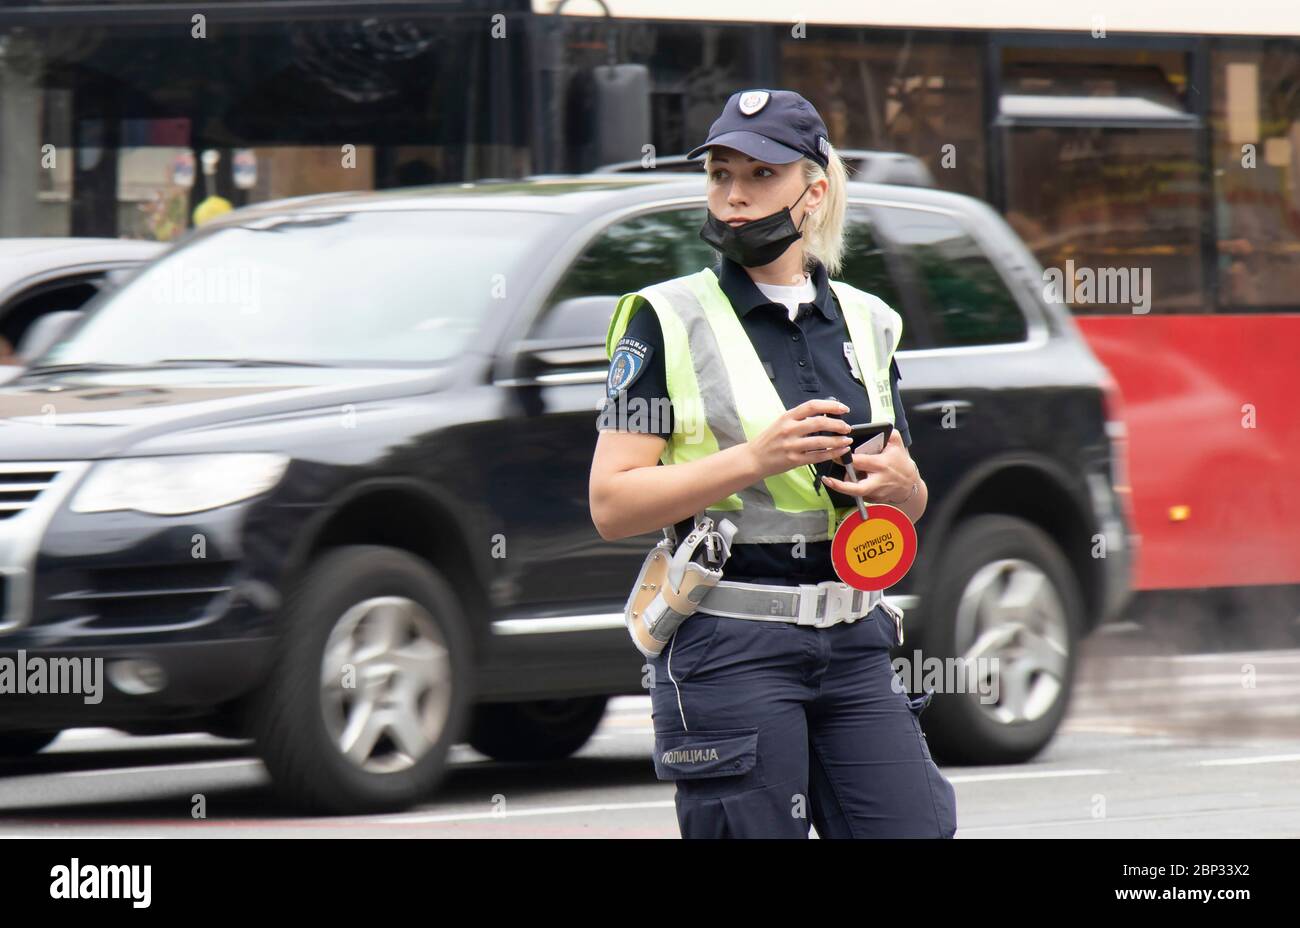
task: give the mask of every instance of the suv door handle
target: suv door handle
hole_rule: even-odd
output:
[[[942,414],[950,409],[959,412],[969,410],[972,406],[971,401],[960,399],[947,399],[927,402],[912,407],[911,412],[920,413],[934,412]]]

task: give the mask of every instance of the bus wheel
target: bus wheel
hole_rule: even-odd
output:
[[[404,551],[380,546],[348,546],[327,551],[306,572],[287,601],[275,663],[254,714],[255,737],[278,794],[291,804],[310,811],[343,814],[402,809],[427,796],[445,775],[450,748],[459,739],[470,705],[471,666],[467,622],[452,587],[430,564]]]
[[[476,708],[468,739],[474,749],[494,759],[502,761],[541,761],[561,759],[570,756],[586,744],[604,716],[607,696],[590,697],[513,703],[483,704]]]
[[[1084,623],[1084,608],[1075,577],[1059,547],[1040,528],[1020,518],[1003,515],[978,515],[959,525],[939,560],[935,589],[926,608],[923,665],[911,672],[924,680],[926,659],[963,657],[961,663],[944,661],[941,679],[924,685],[937,691],[924,725],[934,757],[952,763],[983,764],[1021,763],[1033,757],[1049,743],[1066,712],[1075,675],[1078,644]]]

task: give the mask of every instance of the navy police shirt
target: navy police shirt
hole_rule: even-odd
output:
[[[720,286],[736,311],[786,410],[812,399],[834,397],[851,408],[841,418],[850,423],[870,421],[871,409],[865,386],[854,376],[845,347],[850,338],[823,265],[817,261],[810,278],[817,291],[814,302],[801,304],[793,321],[786,306],[768,300],[742,266],[723,256],[718,274]],[[667,388],[662,331],[656,313],[646,305],[637,309],[613,353],[608,380],[606,406],[598,417],[597,428],[619,427],[671,437],[673,421]],[[723,570],[726,580],[775,584],[813,583],[837,579],[832,562],[829,541],[805,543],[801,558],[794,543],[751,543],[734,545]],[[623,423],[609,421],[611,393],[642,401],[641,410],[664,410],[666,415],[629,416]],[[911,440],[898,389],[900,377],[896,361],[891,360],[891,386],[896,428],[909,448]],[[837,506],[853,505],[853,499],[827,489]],[[677,524],[678,539],[688,533],[694,520],[690,517]],[[820,474],[834,473],[832,464],[815,465]]]

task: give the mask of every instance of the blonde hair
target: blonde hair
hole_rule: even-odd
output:
[[[824,265],[830,278],[836,278],[842,267],[844,244],[843,238],[846,207],[847,170],[835,148],[828,143],[828,166],[824,169],[815,161],[805,156],[801,161],[805,186],[821,178],[827,178],[828,187],[819,207],[803,221],[802,237],[796,244],[803,247],[805,270],[811,270],[817,261]],[[707,150],[703,168],[707,174],[712,171],[712,146]]]

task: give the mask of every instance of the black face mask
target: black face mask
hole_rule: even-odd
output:
[[[790,211],[791,207],[797,204],[810,187],[811,182],[790,207],[785,207],[767,216],[733,227],[718,219],[709,210],[707,219],[699,234],[702,239],[725,256],[745,267],[765,266],[780,257],[801,235],[800,229],[807,214],[802,217],[798,228],[793,222]]]

